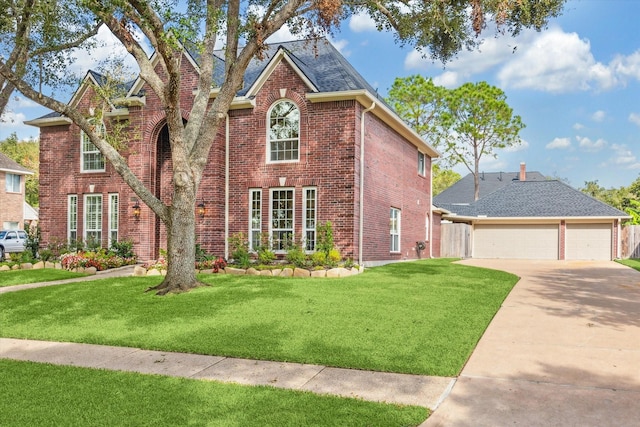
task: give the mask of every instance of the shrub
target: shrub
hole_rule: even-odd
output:
[[[328,262],[330,265],[334,266],[341,261],[341,255],[338,249],[333,249],[331,250],[330,250],[327,256]]]
[[[319,252],[316,252],[311,255],[311,259],[312,265],[318,267],[323,266],[325,265],[327,260],[327,256],[325,252],[317,251]]]
[[[39,253],[41,261],[47,262],[55,257],[52,250],[48,249],[41,249]]]
[[[25,245],[27,250],[31,251],[33,258],[37,258],[38,254],[39,244],[41,236],[41,231],[39,226],[34,227],[28,227],[26,231],[27,235],[27,239]]]
[[[258,253],[258,259],[261,265],[262,264],[271,264],[276,258],[276,254],[271,250],[267,248],[261,248],[261,249]]]
[[[94,267],[99,271],[105,270],[111,268],[115,268],[127,265],[132,265],[136,263],[135,257],[127,258],[120,257],[103,249],[97,251],[75,252],[70,252],[61,256],[61,263],[64,268],[69,270],[81,267],[83,268],[90,267]]]
[[[305,267],[306,263],[307,257],[303,250],[301,245],[296,242],[292,242],[289,247],[286,256],[287,261],[292,264],[296,267]]]
[[[110,251],[116,255],[122,258],[134,258],[135,256],[133,249],[133,241],[129,239],[126,239],[119,242],[114,241],[111,245]]]
[[[323,226],[321,223],[316,226],[317,236],[316,250],[328,254],[334,247],[332,224],[330,221],[326,221]]]

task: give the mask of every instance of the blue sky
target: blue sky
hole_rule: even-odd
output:
[[[366,16],[351,17],[331,39],[334,44],[366,79],[384,96],[396,77],[418,74],[433,78],[435,83],[452,88],[468,81],[486,81],[501,88],[507,94],[507,101],[527,126],[521,133],[523,144],[516,149],[499,151],[497,159],[484,157],[479,168],[487,172],[518,171],[520,162],[525,162],[529,170],[565,179],[574,187],[582,187],[585,181],[597,180],[604,188],[626,186],[640,176],[640,36],[637,20],[640,15],[640,0],[570,0],[562,16],[552,21],[544,32],[526,31],[516,38],[495,37],[491,30],[483,35],[485,41],[479,52],[463,52],[445,66],[422,58],[410,48],[402,48],[395,43],[392,33],[378,33]],[[37,117],[47,112],[20,97],[10,105],[11,110],[0,125],[0,140],[15,131],[20,138],[37,137],[37,128],[22,125],[22,121]],[[76,66],[80,74],[90,67],[95,58],[83,57]],[[276,38],[291,39],[285,28]],[[466,169],[456,168],[462,175],[467,174]]]

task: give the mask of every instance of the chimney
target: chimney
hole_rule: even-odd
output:
[[[522,181],[526,181],[526,166],[525,162],[521,162],[520,165],[520,169],[519,180]]]

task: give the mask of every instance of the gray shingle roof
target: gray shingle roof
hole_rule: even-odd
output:
[[[4,154],[0,152],[0,170],[5,171],[10,171],[23,174],[33,174],[32,171],[16,162]]]
[[[243,96],[264,70],[271,58],[276,55],[279,49],[284,49],[293,62],[315,86],[321,92],[347,91],[351,90],[364,89],[375,95],[376,91],[334,47],[328,40],[323,38],[315,40],[303,40],[275,43],[270,43],[264,54],[264,60],[252,59],[245,73],[245,86],[238,94]]]
[[[474,202],[474,180],[472,174],[468,174],[450,187],[434,197],[433,201],[435,205],[439,206],[446,204],[470,203]],[[503,172],[489,173],[481,172],[480,176],[479,197],[480,199],[508,185],[514,180],[519,180],[519,172]],[[539,172],[531,171],[533,172],[526,172],[526,181],[545,181],[546,177]]]
[[[520,181],[516,180],[475,202],[466,205],[446,204],[437,204],[437,205],[461,216],[512,217],[626,217],[627,214],[575,189],[564,183],[556,180],[534,181]]]

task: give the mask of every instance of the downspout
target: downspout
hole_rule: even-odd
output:
[[[434,159],[430,158],[430,169],[429,178],[430,182],[429,201],[429,205],[428,209],[429,215],[428,214],[429,226],[429,231],[428,235],[429,241],[429,254],[430,254],[429,258],[434,258],[433,253],[433,203],[433,160]]]
[[[229,117],[228,112],[225,117],[225,210],[224,233],[224,255],[225,259],[229,259],[229,246],[228,242],[229,234],[229,173],[230,169],[229,164],[229,152],[230,138],[229,121]]]
[[[376,107],[376,103],[374,101],[371,106],[362,111],[361,116],[361,124],[360,169],[360,183],[359,206],[359,240],[358,238],[359,250],[358,263],[361,267],[363,264],[363,243],[364,221],[364,190],[365,156],[365,114]]]

